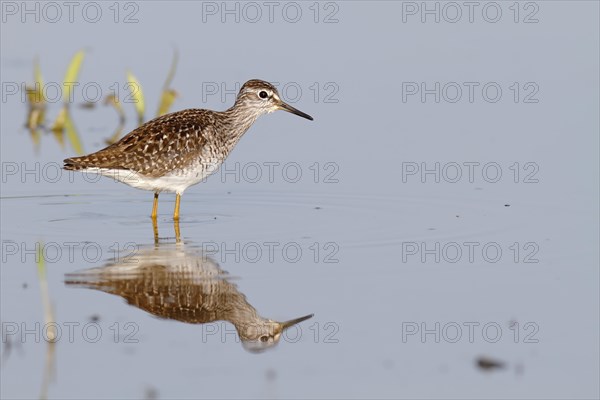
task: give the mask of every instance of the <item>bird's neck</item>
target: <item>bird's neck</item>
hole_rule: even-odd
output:
[[[222,113],[224,117],[223,119],[228,135],[233,139],[237,141],[252,125],[260,115],[255,109],[246,105],[242,102],[236,101],[236,103],[230,108]]]
[[[225,305],[220,312],[217,313],[216,320],[223,320],[231,323],[236,329],[241,338],[247,338],[251,332],[263,326],[266,320],[259,316],[255,308],[250,305],[243,294],[234,289],[230,295],[226,297],[226,301]]]

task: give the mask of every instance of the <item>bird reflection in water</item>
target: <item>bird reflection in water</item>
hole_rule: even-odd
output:
[[[244,348],[251,352],[261,352],[276,345],[285,329],[311,318],[313,314],[283,322],[279,322],[261,317],[253,306],[231,281],[227,272],[222,270],[216,262],[198,249],[187,249],[179,240],[174,244],[156,244],[150,248],[141,248],[134,254],[115,263],[66,275],[65,285],[93,289],[123,297],[131,305],[139,308],[157,317],[194,324],[202,324],[225,320],[233,324]],[[179,232],[176,225],[177,237]]]

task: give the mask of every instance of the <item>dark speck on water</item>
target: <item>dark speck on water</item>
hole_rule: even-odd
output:
[[[147,387],[144,394],[144,398],[148,400],[152,400],[157,399],[159,398],[158,391],[156,388],[152,387]]]
[[[520,376],[524,374],[524,365],[520,363],[516,365],[515,370],[516,375]]]
[[[504,362],[503,362],[489,358],[489,357],[482,356],[477,358],[476,363],[479,369],[489,371],[496,369],[501,369],[505,368],[505,366]]]
[[[277,375],[275,370],[273,369],[268,369],[265,374],[267,380],[269,381],[273,381],[276,379]]]
[[[94,102],[86,102],[79,104],[79,106],[82,109],[87,109],[89,110],[95,108],[96,103]]]

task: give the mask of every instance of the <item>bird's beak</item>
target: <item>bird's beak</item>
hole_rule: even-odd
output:
[[[281,102],[278,107],[280,109],[294,114],[312,121],[313,119],[311,116],[291,106],[284,102]]]
[[[281,323],[281,325],[282,331],[292,326],[311,318],[315,315],[314,314],[310,314],[302,317],[287,321]]]

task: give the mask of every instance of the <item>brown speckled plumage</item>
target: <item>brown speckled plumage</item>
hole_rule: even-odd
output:
[[[131,170],[150,177],[160,177],[173,170],[184,168],[199,157],[203,148],[210,143],[217,147],[224,145],[221,137],[215,133],[219,130],[220,120],[217,113],[208,110],[190,109],[165,115],[148,122],[137,128],[117,142],[97,152],[84,156],[65,159],[65,169],[72,170],[79,170],[91,167],[122,170]]]
[[[85,275],[74,276],[67,284],[76,284],[123,297],[129,304],[160,318],[171,319],[187,323],[198,324],[220,321],[228,321],[240,327],[259,318],[257,312],[247,301],[245,296],[237,290],[237,286],[226,279],[226,274],[219,268],[215,271],[209,271],[213,266],[198,258],[196,265],[187,264],[184,269],[163,263],[142,263],[134,273],[120,273],[114,269],[106,270],[86,281],[78,280]]]

